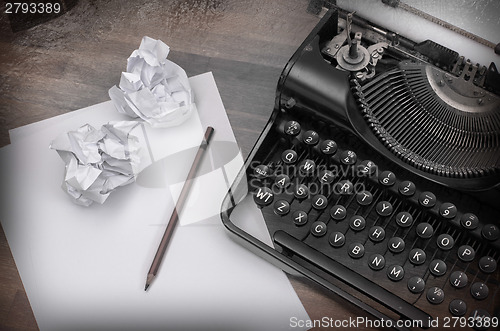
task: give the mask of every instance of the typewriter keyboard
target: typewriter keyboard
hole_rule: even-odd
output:
[[[425,327],[431,318],[460,317],[472,328],[487,329],[498,325],[500,272],[498,267],[500,246],[500,230],[493,220],[500,218],[494,211],[482,206],[474,196],[457,192],[423,180],[401,168],[391,170],[391,164],[382,159],[378,160],[358,138],[339,129],[321,122],[314,122],[314,128],[308,119],[295,119],[283,117],[273,125],[275,132],[269,134],[266,151],[257,154],[247,172],[254,201],[261,209],[276,248],[284,254],[297,260],[307,268],[320,271],[340,280],[399,314],[404,318],[423,321]]]

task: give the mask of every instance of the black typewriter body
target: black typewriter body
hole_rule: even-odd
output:
[[[493,63],[488,67],[474,65],[451,50],[429,41],[418,44],[336,8],[329,10],[299,48],[284,69],[278,83],[274,111],[224,202],[221,215],[223,222],[231,234],[254,251],[288,271],[308,277],[380,319],[392,319],[394,327],[403,329],[410,324],[396,325],[396,321],[418,321],[410,327],[432,327],[435,319],[459,322],[458,326],[480,329],[494,328],[499,325],[500,309],[500,176],[500,104],[498,74]],[[272,242],[268,244],[238,224],[236,211],[246,198],[262,215]]]

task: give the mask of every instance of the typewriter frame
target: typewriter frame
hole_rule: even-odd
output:
[[[223,202],[221,210],[221,220],[233,239],[257,255],[262,257],[292,275],[304,276],[359,307],[368,313],[380,319],[393,319],[384,314],[383,303],[373,297],[366,296],[379,303],[375,308],[335,285],[339,280],[322,270],[311,265],[308,269],[282,252],[274,249],[243,230],[231,221],[230,216],[236,206],[249,192],[246,187],[247,175],[252,161],[263,151],[265,139],[276,127],[276,119],[298,107],[314,113],[315,117],[329,119],[320,109],[332,111],[337,126],[356,135],[389,162],[393,166],[406,173],[411,172],[428,180],[446,187],[467,191],[474,191],[481,187],[488,192],[489,197],[493,196],[493,201],[500,197],[499,178],[476,178],[468,180],[442,177],[421,171],[401,161],[384,146],[367,126],[360,112],[348,111],[358,107],[352,94],[349,82],[349,72],[344,72],[334,68],[323,60],[319,46],[329,37],[336,34],[338,25],[339,9],[334,7],[326,13],[292,56],[281,73],[277,86],[274,109],[270,117]],[[334,94],[327,90],[328,82],[332,79],[338,82],[334,87],[343,87]],[[326,67],[337,71],[335,75],[323,74]],[[304,61],[308,63],[308,70],[300,71]],[[306,96],[314,88],[315,100]]]

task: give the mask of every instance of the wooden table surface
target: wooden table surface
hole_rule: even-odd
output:
[[[276,84],[281,71],[295,50],[319,20],[318,16],[307,12],[309,0],[262,0],[254,1],[232,0],[173,0],[169,1],[151,0],[117,1],[107,0],[80,0],[73,8],[61,16],[26,30],[13,33],[3,8],[0,17],[0,147],[9,144],[8,130],[14,128],[109,100],[108,89],[119,82],[121,72],[125,70],[127,57],[138,47],[143,36],[161,39],[171,47],[169,59],[184,67],[189,77],[212,70],[237,140],[246,158],[273,109]],[[2,229],[0,233],[0,330],[37,330],[37,325]],[[292,283],[312,319],[330,318],[343,319],[361,315],[360,310],[306,280],[290,277]]]

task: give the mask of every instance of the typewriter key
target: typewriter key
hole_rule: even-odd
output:
[[[413,218],[411,214],[407,212],[401,212],[396,215],[396,223],[401,227],[406,228],[411,226],[413,222]]]
[[[377,169],[377,167],[375,163],[369,160],[363,160],[359,165],[357,169],[358,176],[370,176],[376,173]]]
[[[313,223],[311,227],[311,232],[314,236],[319,237],[320,237],[326,234],[327,228],[326,224],[320,221],[317,221]]]
[[[267,187],[261,187],[255,192],[254,197],[253,197],[256,204],[261,207],[266,206],[272,203],[274,198],[274,195],[271,189]]]
[[[458,288],[462,288],[466,286],[468,282],[468,278],[466,274],[464,272],[460,271],[454,271],[450,276],[450,282],[453,287]]]
[[[286,164],[292,164],[296,162],[298,158],[298,156],[296,152],[294,150],[288,149],[283,152],[281,156],[282,161]]]
[[[442,276],[446,273],[447,269],[447,266],[445,262],[439,259],[432,260],[429,266],[429,271],[435,276]]]
[[[411,263],[415,265],[420,265],[424,263],[426,259],[426,254],[422,249],[418,248],[415,248],[410,251],[409,256],[408,258]]]
[[[337,150],[337,144],[332,140],[325,140],[323,141],[322,141],[320,145],[319,145],[321,153],[322,153],[325,155],[333,155]]]
[[[478,227],[479,221],[479,220],[477,216],[471,213],[467,213],[461,216],[460,222],[463,227],[468,230],[473,230]]]
[[[437,241],[437,246],[441,249],[447,251],[445,250],[449,250],[453,247],[454,243],[454,239],[448,234],[442,234],[438,236]]]
[[[295,121],[289,121],[285,123],[284,129],[284,133],[289,136],[296,136],[300,133],[301,129],[301,127],[299,123]]]
[[[434,206],[436,203],[436,196],[431,192],[425,191],[427,192],[422,192],[419,197],[419,202],[422,206],[430,208]]]
[[[428,301],[433,304],[439,304],[443,302],[444,300],[445,295],[443,290],[441,288],[437,287],[433,287],[428,289],[426,296]]]
[[[374,254],[370,256],[368,264],[370,268],[377,271],[383,269],[385,265],[385,259],[383,255],[379,254]]]
[[[346,216],[347,212],[345,207],[341,205],[334,205],[330,210],[330,214],[331,218],[337,221],[343,220]]]
[[[393,211],[393,208],[391,203],[387,201],[382,201],[378,203],[377,202],[376,209],[377,213],[381,216],[385,217],[391,215]]]
[[[345,243],[345,237],[343,233],[336,231],[337,232],[332,232],[329,237],[329,242],[331,246],[337,248],[342,247]]]
[[[479,269],[485,273],[492,273],[496,270],[497,264],[496,260],[489,256],[483,256],[479,261]]]
[[[282,216],[288,214],[288,213],[290,210],[290,206],[287,200],[279,200],[275,202],[273,206],[274,212],[278,215]]]
[[[402,266],[398,265],[391,265],[387,270],[387,276],[390,280],[395,281],[399,281],[403,279],[404,277],[404,270]]]
[[[292,216],[294,224],[301,226],[307,223],[308,217],[307,213],[304,211],[298,210],[300,211],[295,211]]]
[[[385,229],[380,226],[372,226],[369,231],[369,238],[374,242],[380,242],[384,240],[385,236]]]
[[[416,230],[418,236],[423,239],[428,239],[432,237],[434,230],[432,226],[428,223],[421,223],[417,225]]]
[[[306,145],[311,146],[312,146],[316,145],[319,141],[319,137],[318,133],[312,130],[309,130],[305,132],[303,136],[303,141]]]
[[[404,181],[400,183],[398,189],[399,193],[403,195],[408,197],[413,196],[416,190],[416,186],[413,182],[409,181]]]
[[[456,216],[457,212],[457,207],[453,204],[448,202],[444,202],[440,207],[439,212],[442,217],[448,219],[452,219]]]
[[[481,282],[476,282],[474,283],[473,283],[470,289],[471,294],[474,298],[478,300],[482,300],[486,298],[488,296],[489,292],[488,286],[485,284]]]
[[[462,300],[458,299],[455,299],[451,301],[449,305],[449,311],[455,316],[462,316],[466,313],[467,307],[466,303]]]
[[[483,237],[484,238],[488,240],[493,241],[497,240],[500,236],[500,231],[498,227],[496,225],[492,224],[486,224],[483,228],[481,232],[481,233]]]
[[[407,285],[408,289],[413,293],[417,294],[422,292],[424,290],[425,286],[425,281],[420,277],[416,276],[409,278]]]
[[[457,253],[459,259],[465,262],[469,262],[473,260],[475,256],[475,251],[471,246],[467,245],[463,245],[459,247]]]
[[[314,161],[309,159],[304,159],[299,165],[299,171],[302,175],[309,176],[314,174],[316,167],[316,165]]]
[[[381,173],[379,177],[379,181],[382,185],[387,186],[393,186],[396,181],[396,177],[394,173],[390,171],[385,171]]]

